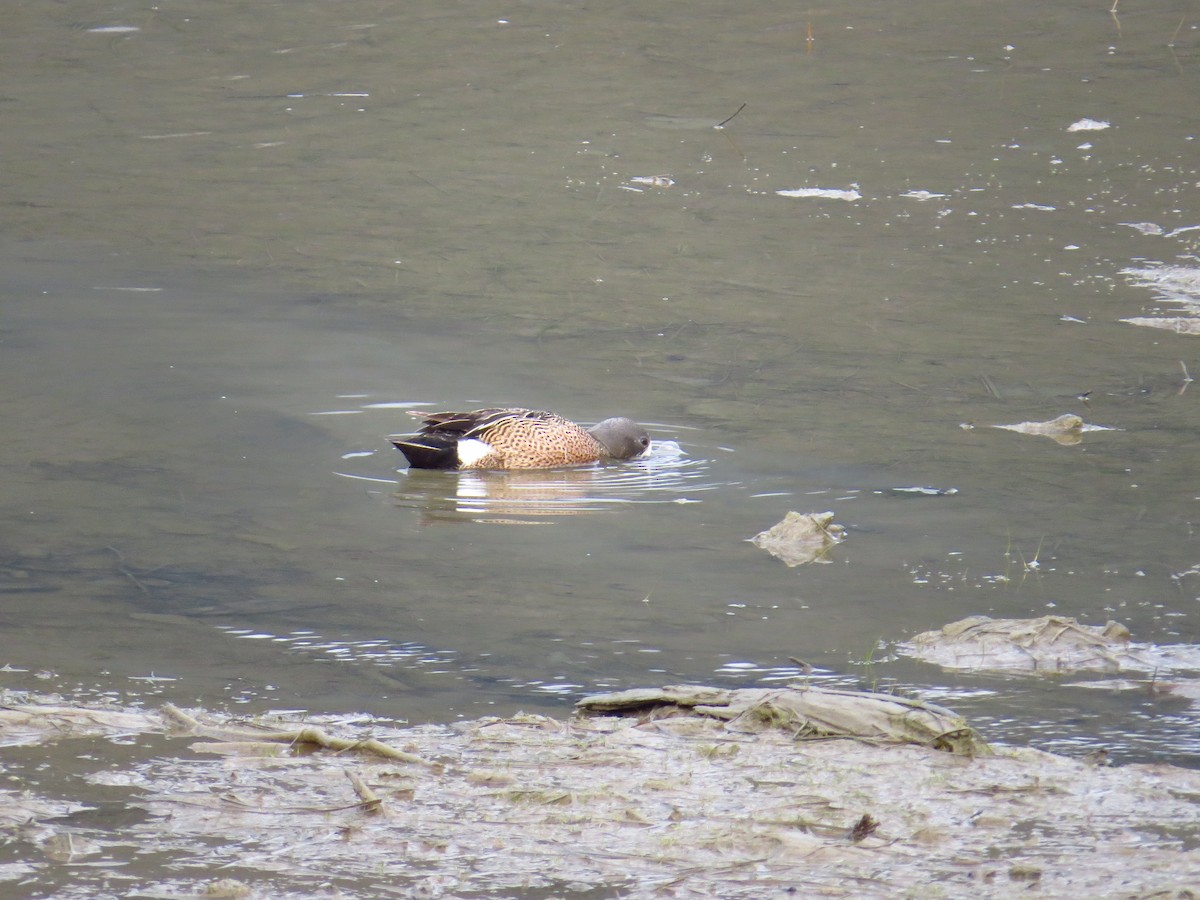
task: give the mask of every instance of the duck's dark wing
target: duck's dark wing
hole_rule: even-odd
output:
[[[440,433],[461,436],[474,436],[486,431],[497,423],[506,419],[546,415],[525,409],[503,408],[487,408],[466,412],[435,412],[409,411],[410,415],[421,418],[422,422],[420,433],[424,435]]]

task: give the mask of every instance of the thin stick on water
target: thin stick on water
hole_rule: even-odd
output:
[[[721,129],[729,122],[737,116],[747,105],[744,101],[739,108],[731,115],[721,122],[714,126],[715,129]]]
[[[1186,17],[1181,19],[1179,24],[1173,33],[1167,44],[1168,47],[1174,47],[1176,39],[1185,23]]]

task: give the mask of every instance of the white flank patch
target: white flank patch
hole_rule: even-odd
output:
[[[457,453],[460,465],[468,468],[495,451],[489,443],[475,439],[465,439],[459,441],[457,445]]]

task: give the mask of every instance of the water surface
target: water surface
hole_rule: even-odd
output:
[[[1150,289],[1121,273],[1132,266],[1195,265],[1196,124],[1193,109],[1199,21],[1187,4],[1151,3],[1109,14],[1104,4],[857,3],[808,12],[786,4],[691,4],[685,11],[623,3],[453,7],[441,3],[97,4],[15,4],[3,37],[4,185],[0,555],[8,664],[143,699],[373,713],[435,721],[524,707],[565,711],[580,692],[685,680],[757,685],[816,667],[815,678],[914,690],[966,712],[989,736],[1069,750],[1104,744],[1120,758],[1196,762],[1195,706],[1138,692],[1095,692],[1053,682],[948,673],[891,657],[892,643],[970,614],[1120,619],[1141,642],[1197,641],[1196,407],[1194,338],[1120,322],[1161,312]],[[670,452],[646,463],[530,480],[402,472],[385,436],[411,426],[403,409],[504,404],[550,408],[585,422],[620,413],[643,421]],[[793,511],[833,510],[850,535],[826,564],[790,569],[746,541]],[[1108,427],[1073,446],[987,427],[1069,413]]]

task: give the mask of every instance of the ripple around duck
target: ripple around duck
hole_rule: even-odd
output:
[[[418,509],[430,520],[466,520],[491,524],[545,524],[547,517],[560,517],[611,510],[625,503],[701,503],[699,495],[726,486],[709,478],[710,460],[689,457],[676,441],[655,441],[647,457],[622,463],[587,467],[543,470],[477,471],[400,470],[396,481],[348,472],[338,472],[345,477],[397,486],[390,496],[396,506]],[[343,460],[359,460],[376,454],[356,451],[343,454]]]

